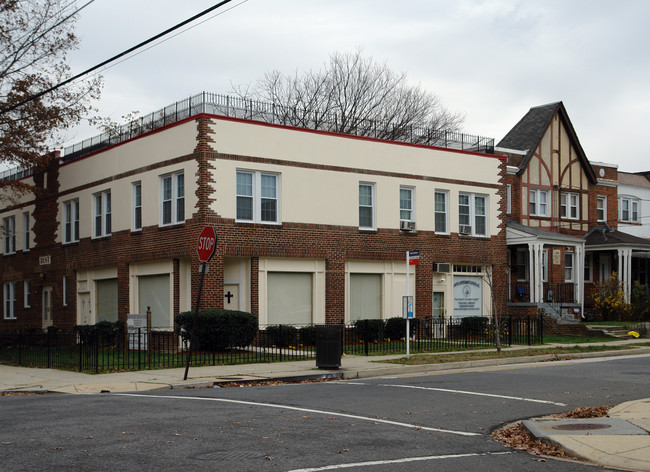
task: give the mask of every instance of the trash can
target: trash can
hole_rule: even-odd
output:
[[[337,369],[341,366],[342,344],[342,325],[316,325],[316,364],[317,368],[326,369]]]

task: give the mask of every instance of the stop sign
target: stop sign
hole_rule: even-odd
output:
[[[197,244],[197,252],[200,262],[205,263],[209,261],[212,257],[216,249],[217,237],[214,228],[210,226],[204,227],[199,236]]]

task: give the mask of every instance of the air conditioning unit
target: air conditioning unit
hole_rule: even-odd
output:
[[[416,230],[416,225],[414,221],[400,221],[400,230],[403,231],[408,232],[412,232]]]
[[[451,264],[449,263],[433,263],[433,272],[444,273],[450,273],[451,271]]]
[[[461,224],[459,226],[459,234],[464,235],[471,235],[472,231],[472,229],[471,225],[467,225]]]

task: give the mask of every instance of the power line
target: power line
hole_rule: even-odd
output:
[[[18,103],[0,110],[0,114],[4,114],[51,92],[80,78],[142,47],[170,33],[215,10],[228,3],[233,0],[223,0],[217,4],[182,22],[120,53],[107,60],[104,61],[48,89],[38,93]]]

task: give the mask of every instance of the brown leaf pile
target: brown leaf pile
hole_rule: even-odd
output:
[[[545,456],[567,458],[569,457],[566,452],[556,445],[541,440],[535,439],[521,423],[518,422],[496,430],[492,433],[492,437],[496,440],[504,444],[517,450],[527,451],[533,454]],[[553,415],[553,418],[573,418],[578,419],[604,417],[613,406],[600,406],[598,407],[579,407],[569,412]]]

